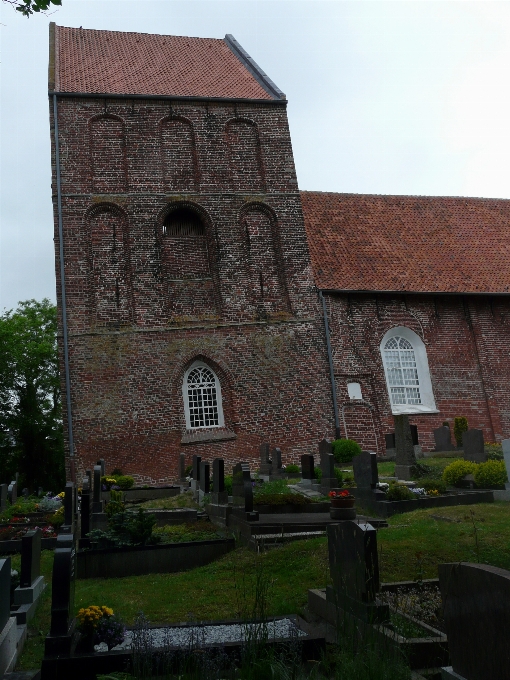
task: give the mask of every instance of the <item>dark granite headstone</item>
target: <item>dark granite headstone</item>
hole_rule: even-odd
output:
[[[41,498],[44,494],[44,492],[43,487],[39,487],[38,490],[38,497]]]
[[[91,529],[90,523],[91,517],[91,492],[89,486],[84,481],[88,482],[88,478],[85,478],[83,483],[81,501],[80,509],[81,519],[81,533],[80,535],[82,539],[86,538]]]
[[[101,499],[102,488],[101,477],[101,465],[95,465],[93,472],[93,513],[103,513],[103,503]]]
[[[385,446],[386,450],[392,450],[396,448],[395,437],[395,433],[393,432],[394,433],[389,433],[384,435],[385,437]]]
[[[218,458],[213,460],[213,493],[221,493],[225,491],[224,474],[224,459]]]
[[[253,512],[253,490],[249,466],[247,463],[237,463],[233,469],[233,488],[232,492],[233,500],[233,505],[242,507],[246,513]]]
[[[321,454],[320,465],[322,472],[322,478],[335,478],[334,466],[335,460],[333,454],[324,452]]]
[[[30,496],[29,489],[26,487],[22,489],[22,495],[24,498],[28,498],[29,494]]]
[[[315,479],[314,464],[314,456],[310,454],[303,454],[301,457],[301,466],[302,478],[311,480]]]
[[[65,487],[64,506],[64,525],[72,525],[74,521],[74,501],[75,487],[73,482],[67,482]]]
[[[22,537],[20,587],[23,588],[30,588],[32,584],[40,575],[41,540],[42,534],[41,529],[38,528],[28,532]]]
[[[209,462],[205,462],[201,461],[200,464],[200,479],[199,481],[200,485],[200,489],[204,494],[208,494],[210,490],[210,466]]]
[[[502,445],[504,461],[508,479],[508,482],[505,484],[506,490],[510,490],[510,439],[502,440]]]
[[[260,458],[259,473],[266,476],[271,474],[272,470],[272,463],[270,457],[270,447],[269,443],[264,443],[260,445],[259,450]]]
[[[195,482],[199,482],[200,480],[200,470],[201,456],[195,455],[193,455],[192,462],[192,477]]]
[[[186,474],[185,472],[186,468],[185,461],[185,454],[181,453],[179,457],[179,481],[184,482],[186,478]]]
[[[59,547],[66,542],[57,540],[57,547],[54,552],[54,557],[52,581],[52,595],[50,636],[68,636],[71,631],[73,623],[75,579],[75,548],[73,542],[65,547]]]
[[[92,470],[88,469],[85,473],[86,475],[89,479],[89,487],[92,494],[93,488],[93,474]]]
[[[271,474],[276,476],[282,472],[282,456],[280,448],[274,448],[271,452],[272,469]]]
[[[332,442],[327,440],[324,437],[319,443],[319,454],[322,460],[322,454],[331,454],[332,452]]]
[[[479,463],[484,462],[487,460],[484,448],[484,440],[483,431],[479,429],[471,429],[463,433],[462,439],[464,454],[464,459],[472,462]]]
[[[407,480],[411,480],[411,467],[416,464],[416,460],[414,447],[408,415],[403,414],[401,415],[394,415],[396,452],[395,469],[395,475],[400,479]]]
[[[96,465],[100,466],[101,470],[101,475],[102,477],[106,475],[105,460],[102,458],[97,461]]]
[[[1,484],[0,487],[0,512],[2,512],[6,509],[7,505],[8,497],[8,485],[6,484]]]
[[[448,451],[452,451],[451,432],[449,426],[442,426],[438,428],[433,430],[433,432],[435,443],[435,452]]]
[[[440,587],[443,604],[443,613],[451,662],[454,672],[467,680],[510,680],[510,647],[508,640],[510,629],[510,572],[493,566],[460,562],[438,565]]]
[[[354,480],[358,488],[375,489],[378,482],[377,454],[364,451],[360,454],[353,457],[353,462]]]
[[[411,424],[410,427],[413,446],[419,446],[418,433],[418,429],[416,425]]]
[[[8,499],[10,504],[13,505],[17,502],[17,481],[13,481],[9,484],[8,489]]]
[[[0,634],[2,632],[10,617],[10,599],[11,577],[11,558],[9,557],[0,560]]]
[[[365,603],[373,602],[380,586],[379,577],[376,530],[369,524],[352,521],[346,521],[336,524],[329,524],[327,528],[330,572],[334,587],[337,593],[341,593]]]

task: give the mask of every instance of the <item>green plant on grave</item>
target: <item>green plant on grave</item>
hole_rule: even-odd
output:
[[[425,464],[420,462],[413,465],[411,469],[412,479],[414,480],[424,478],[441,480],[442,474],[441,469],[437,466]]]
[[[417,497],[412,493],[406,485],[395,483],[391,483],[389,488],[386,494],[386,500],[391,501],[413,500]]]
[[[110,500],[107,502],[105,510],[107,516],[110,517],[125,510],[125,500],[122,491],[112,490],[110,492]]]
[[[134,483],[134,478],[130,476],[124,475],[115,475],[110,475],[101,477],[101,483],[108,491],[115,487],[117,487],[122,490],[127,490],[133,487]]]
[[[287,464],[285,468],[285,472],[288,473],[298,473],[300,472],[300,468],[298,465],[294,464]]]
[[[447,486],[444,480],[440,479],[420,479],[420,486],[425,489],[427,493],[431,491],[436,491],[440,494],[445,494],[447,491]]]
[[[341,464],[347,464],[351,462],[355,456],[360,454],[362,450],[360,446],[356,441],[348,439],[339,439],[332,442],[332,452],[335,458],[336,463]]]
[[[454,424],[454,436],[456,440],[458,447],[462,447],[463,442],[462,441],[463,433],[468,431],[468,422],[466,417],[455,417]]]
[[[337,467],[334,468],[334,473],[337,481],[338,487],[341,487],[343,484],[343,475],[341,469]]]
[[[225,490],[230,497],[232,495],[233,477],[232,475],[225,475],[224,480],[224,486]]]
[[[114,514],[108,519],[108,530],[104,531],[97,529],[90,532],[89,536],[93,542],[105,540],[117,547],[143,545],[150,545],[158,543],[160,539],[157,535],[153,535],[153,530],[156,524],[156,520],[155,515],[145,512],[141,507],[136,510],[126,510],[122,512]]]
[[[318,483],[320,483],[322,478],[322,469],[319,467],[314,467],[314,476]]]
[[[473,462],[464,460],[457,460],[444,468],[442,477],[445,483],[449,486],[459,486],[464,477],[469,474],[474,474],[477,467],[477,464]]]
[[[487,460],[503,460],[503,454],[502,447],[501,443],[497,442],[484,442],[484,449],[486,454]]]
[[[508,480],[504,461],[500,460],[489,460],[485,462],[478,464],[474,473],[474,478],[477,486],[484,488],[499,487],[504,485]]]

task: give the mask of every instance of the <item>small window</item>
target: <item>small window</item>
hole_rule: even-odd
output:
[[[221,387],[217,377],[210,367],[200,362],[195,362],[185,374],[183,385],[183,395],[185,407],[186,423],[187,429],[193,429],[219,427],[224,425],[222,406]]]
[[[178,209],[169,213],[165,218],[163,232],[165,236],[174,237],[198,237],[204,235],[204,228],[201,219],[196,213],[191,210],[185,209]]]
[[[384,337],[380,346],[390,401],[393,414],[410,413],[426,413],[437,412],[433,395],[426,348],[420,337],[413,331],[405,327],[398,327],[390,330]]]
[[[362,393],[360,384],[356,382],[352,382],[354,383],[348,383],[347,387],[348,389],[348,393],[349,399],[354,400],[362,400]]]

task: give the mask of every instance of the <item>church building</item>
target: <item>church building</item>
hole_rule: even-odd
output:
[[[316,452],[319,439],[342,436],[356,439],[364,448],[384,454],[384,434],[392,430],[392,413],[409,413],[425,450],[433,448],[432,430],[457,416],[467,416],[470,426],[482,428],[487,442],[510,436],[510,414],[506,386],[510,345],[510,262],[507,243],[510,203],[502,200],[354,195],[298,191],[284,95],[230,34],[223,40],[65,28],[51,23],[49,80],[59,337],[66,446],[70,475],[89,467],[100,457],[144,483],[160,483],[176,479],[179,455],[225,458],[227,467],[240,460],[256,463],[261,442],[281,447],[284,463],[297,462],[302,453]]]

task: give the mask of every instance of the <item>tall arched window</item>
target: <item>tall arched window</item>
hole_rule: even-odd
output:
[[[210,367],[201,362],[194,362],[185,374],[183,384],[183,394],[187,429],[211,428],[224,426],[224,421],[222,405],[221,388],[218,378]]]
[[[394,414],[404,413],[437,412],[433,395],[425,345],[419,336],[410,329],[403,327],[396,327],[387,332],[381,343],[381,352],[392,410]]]

